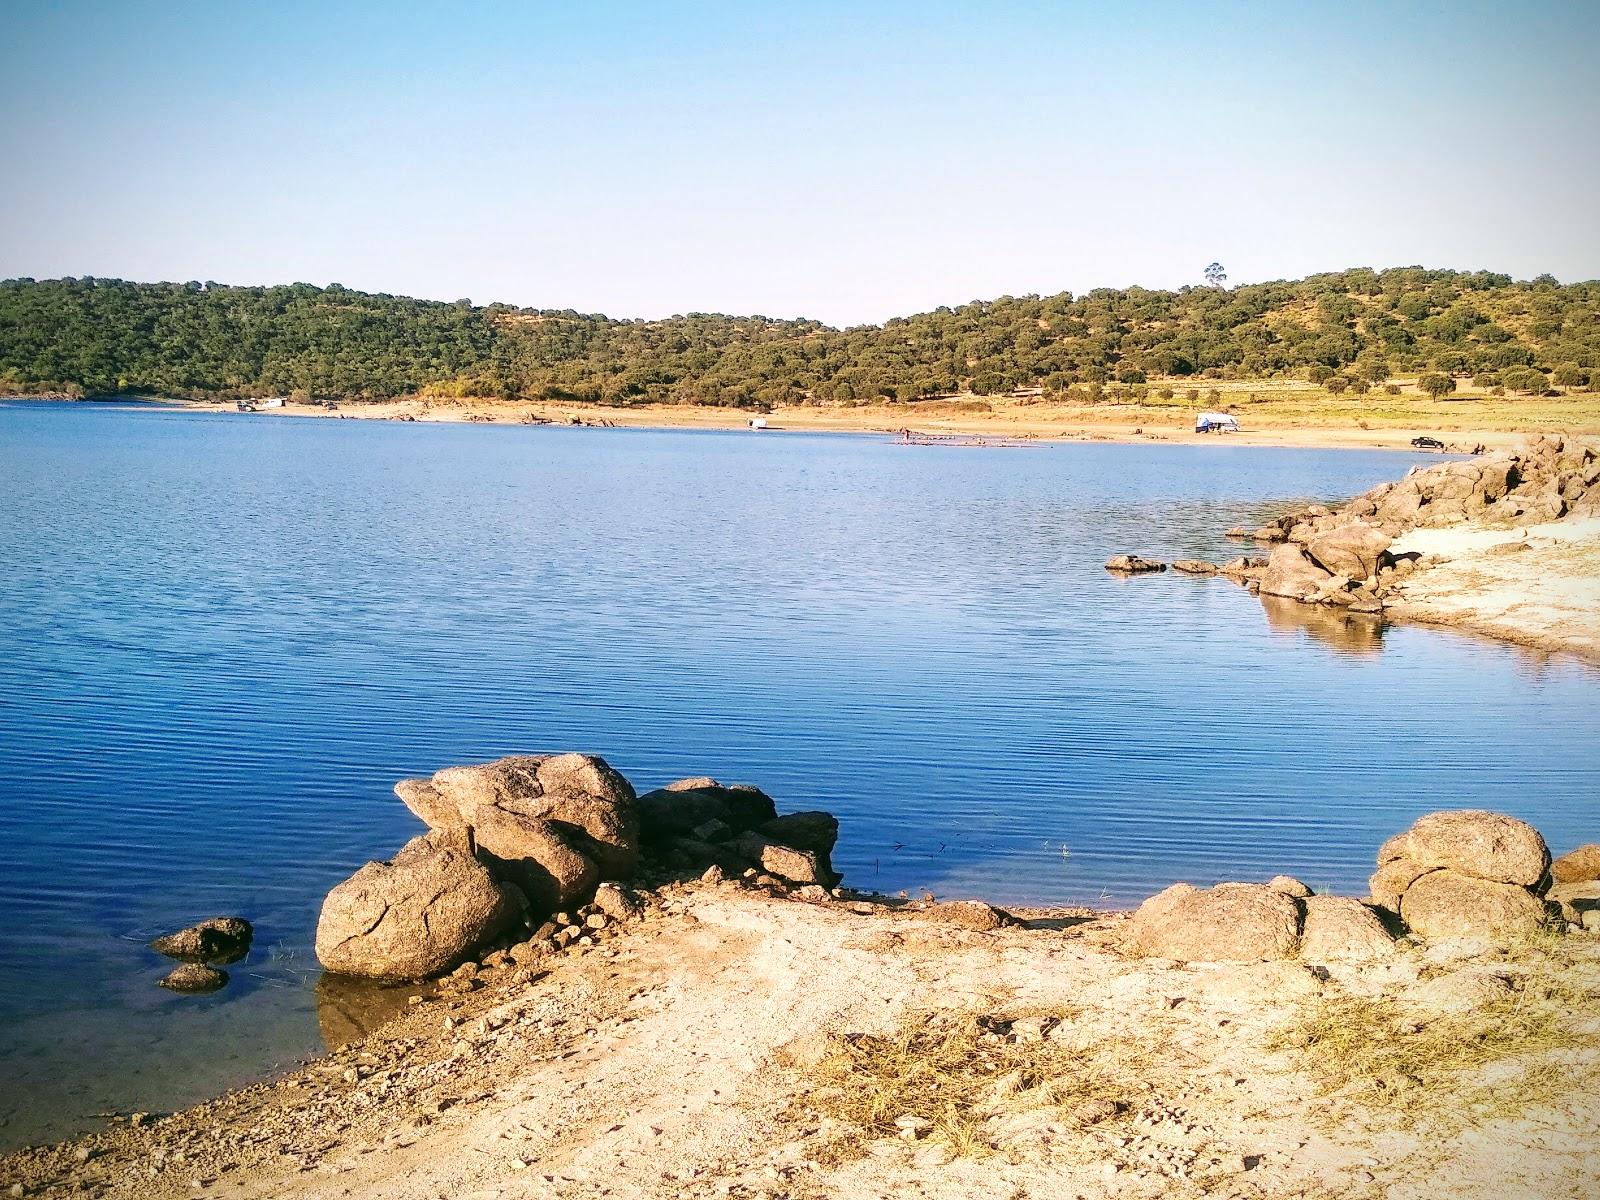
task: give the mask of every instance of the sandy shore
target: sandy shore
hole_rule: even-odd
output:
[[[1125,958],[1116,949],[1123,916],[1034,911],[1022,925],[979,932],[941,914],[860,901],[798,902],[732,882],[670,886],[613,937],[524,968],[487,968],[464,996],[421,987],[398,1020],[291,1075],[180,1114],[115,1121],[103,1133],[0,1160],[0,1181],[13,1195],[415,1200],[544,1197],[973,1198],[1142,1197],[1592,1197],[1600,1187],[1592,1130],[1600,1126],[1600,939],[1580,934],[1524,949],[1405,948],[1369,963],[1190,964]],[[1329,1020],[1427,1046],[1390,1077],[1330,1061]],[[1509,982],[1540,1035],[1524,1045],[1496,1032],[1504,1014],[1459,1003],[1487,973]],[[1478,1047],[1462,1062],[1450,1047]]]
[[[1409,449],[1413,436],[1437,436],[1456,449],[1503,448],[1516,444],[1530,429],[1514,408],[1479,405],[1466,408],[1417,399],[1399,416],[1359,418],[1345,406],[1323,413],[1303,403],[1269,403],[1241,410],[1241,434],[1195,434],[1190,409],[1109,404],[1078,406],[996,399],[990,412],[958,412],[960,406],[938,402],[846,408],[788,407],[766,415],[765,437],[786,431],[900,435],[902,430],[967,445],[980,441],[1093,441],[1136,443]],[[334,411],[311,405],[293,405],[242,415],[230,404],[181,404],[187,409],[245,416],[338,418],[451,423],[586,425],[643,428],[745,430],[751,415],[740,410],[662,405],[615,408],[488,401],[433,402],[414,400],[344,404]],[[1578,409],[1573,413],[1577,427],[1600,430],[1600,413]]]
[[[1600,663],[1600,518],[1588,517],[1507,529],[1461,526],[1413,531],[1397,541],[1396,553],[1417,552],[1442,556],[1446,560],[1410,578],[1399,587],[1399,597],[1386,608],[1386,614],[1398,619],[1460,628],[1542,650],[1566,652]]]

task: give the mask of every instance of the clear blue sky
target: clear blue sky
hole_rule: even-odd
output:
[[[337,283],[372,290],[645,316],[710,309],[858,323],[994,295],[1193,283],[1215,258],[1237,283],[1347,267],[1421,264],[1587,279],[1600,274],[1600,3],[1260,4],[875,3],[103,4],[2,0],[0,42],[7,47],[0,124],[0,276],[96,275],[143,279]]]

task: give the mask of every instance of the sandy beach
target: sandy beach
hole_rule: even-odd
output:
[[[1094,405],[1055,404],[1028,397],[982,400],[988,411],[969,411],[974,400],[846,407],[790,406],[763,415],[766,436],[787,431],[901,435],[902,431],[956,444],[1039,440],[1409,449],[1412,437],[1435,436],[1455,450],[1512,447],[1528,434],[1556,429],[1577,433],[1600,433],[1600,413],[1591,397],[1514,406],[1485,397],[1439,402],[1417,394],[1389,406],[1318,403],[1289,387],[1252,402],[1243,391],[1228,405],[1239,417],[1242,428],[1238,434],[1195,434],[1193,408],[1181,405],[1145,406],[1109,403]],[[677,405],[645,405],[619,408],[518,402],[405,400],[342,403],[336,410],[297,404],[240,415],[232,404],[171,402],[190,409],[247,416],[340,418],[452,423],[585,425],[648,428],[746,430],[753,415],[743,410]]]

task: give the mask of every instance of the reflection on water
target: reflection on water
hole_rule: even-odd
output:
[[[323,1046],[330,1051],[365,1037],[406,1010],[411,996],[422,995],[424,988],[414,985],[391,985],[323,972],[318,978],[315,987],[317,1018]]]
[[[1259,524],[1281,505],[1341,499],[1404,472],[1407,455],[1201,446],[1043,445],[1012,453],[919,454],[872,437],[236,419],[105,406],[0,405],[0,804],[0,1119],[0,1144],[63,1133],[102,1109],[170,1109],[367,1030],[406,998],[318,984],[312,934],[323,894],[367,859],[388,857],[420,827],[390,791],[396,779],[509,753],[572,749],[600,752],[642,789],[700,773],[759,784],[788,809],[831,809],[843,826],[834,861],[854,886],[983,896],[999,903],[1133,903],[1175,879],[1265,878],[1282,871],[1340,890],[1362,889],[1381,841],[1440,803],[1510,808],[1564,849],[1592,835],[1572,782],[1589,762],[1600,706],[1595,672],[1411,627],[1374,632],[1346,615],[1260,601],[1218,580],[1111,578],[1101,566],[1115,552],[1222,561],[1238,551],[1220,532]],[[254,922],[257,943],[224,990],[202,998],[163,993],[148,938],[223,912]]]
[[[1342,653],[1360,656],[1376,655],[1382,650],[1385,626],[1381,617],[1373,614],[1352,613],[1348,610],[1330,606],[1307,604],[1288,598],[1262,595],[1258,597],[1269,628],[1275,633],[1293,635],[1303,634]]]

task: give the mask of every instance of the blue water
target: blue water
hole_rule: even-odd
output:
[[[1486,805],[1533,820],[1559,850],[1593,835],[1592,750],[1600,722],[1600,674],[1580,664],[1440,631],[1349,622],[1292,605],[1270,609],[1222,579],[1110,577],[1100,565],[1113,552],[1221,558],[1240,551],[1218,534],[1307,498],[1338,499],[1402,473],[1413,457],[1381,452],[1084,444],[978,449],[906,447],[878,437],[427,425],[135,411],[127,406],[0,403],[0,1120],[0,1144],[63,1133],[104,1110],[172,1108],[318,1047],[311,937],[321,894],[367,859],[387,856],[419,827],[389,791],[396,778],[515,751],[578,749],[602,753],[642,790],[690,773],[758,783],[788,808],[832,809],[844,826],[836,860],[851,885],[1013,901],[1132,903],[1174,879],[1262,878],[1281,871],[1360,894],[1380,840],[1431,808]],[[142,941],[193,919],[226,911],[257,922],[257,947],[218,996],[180,999],[153,986],[164,968]]]

